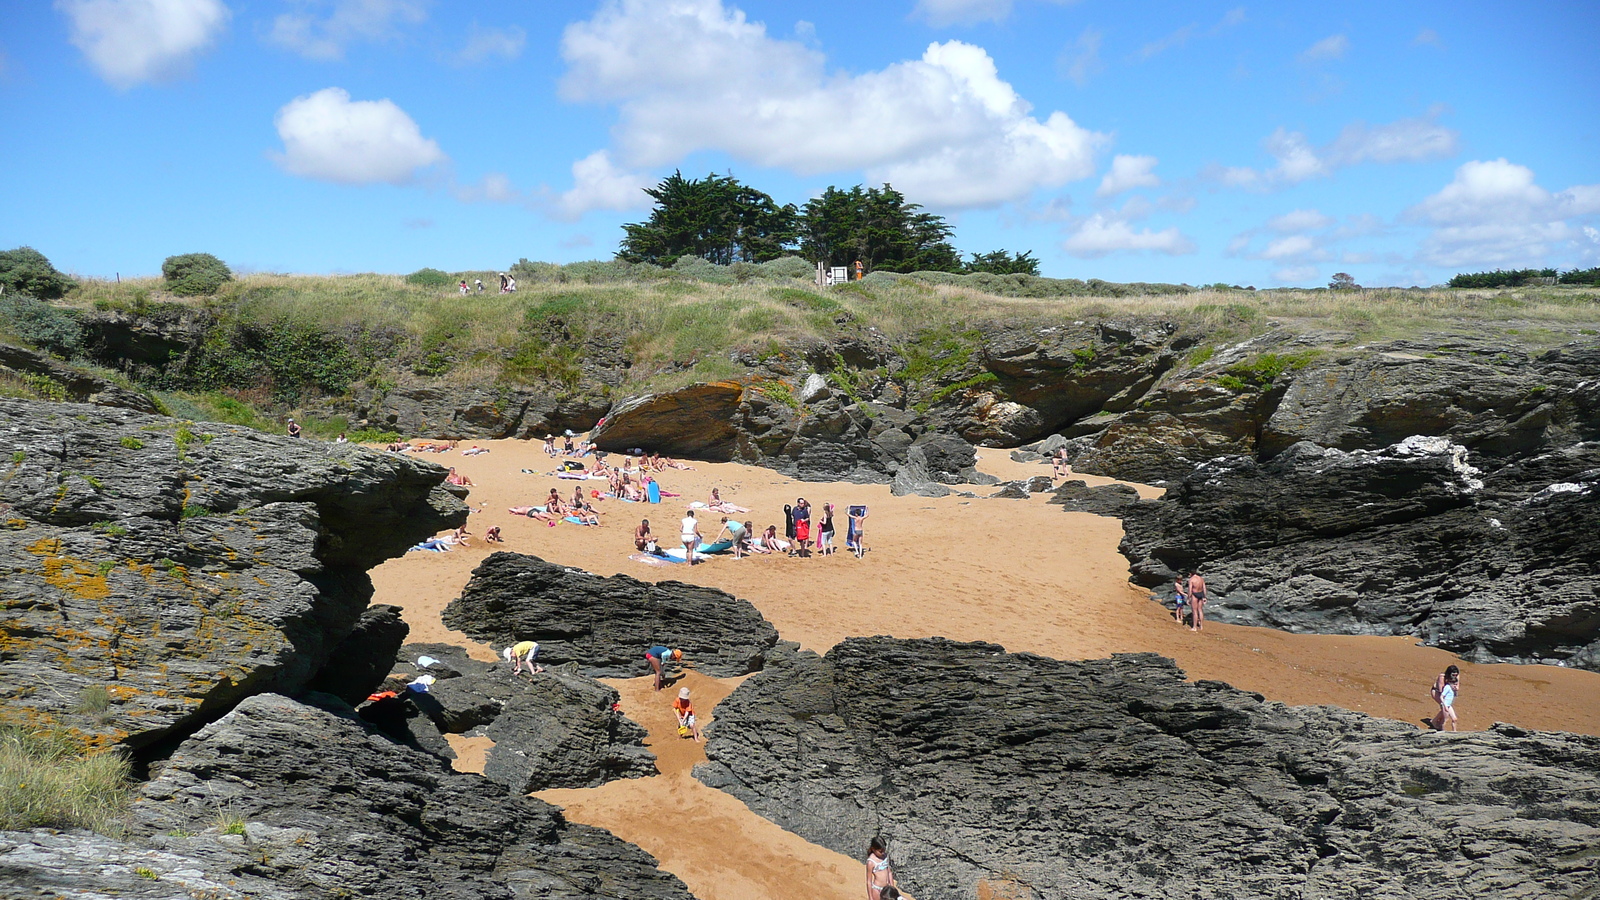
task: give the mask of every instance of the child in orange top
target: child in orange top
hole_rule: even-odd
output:
[[[701,734],[696,721],[688,687],[682,687],[679,692],[678,697],[673,704],[673,709],[677,717],[681,733],[685,728],[697,743],[701,740]]]

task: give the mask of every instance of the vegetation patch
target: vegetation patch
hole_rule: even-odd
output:
[[[1309,349],[1291,353],[1265,353],[1246,361],[1229,367],[1226,371],[1226,375],[1253,385],[1263,386],[1271,384],[1282,375],[1303,369],[1320,356],[1321,351]],[[1222,383],[1219,376],[1218,383]]]
[[[958,392],[999,381],[999,376],[992,372],[986,371],[970,378],[943,387],[936,391],[925,400],[914,405],[918,412],[926,412],[928,408],[941,402]]]
[[[118,442],[123,448],[133,450],[139,450],[144,448],[144,443],[140,439],[130,436],[123,436]]]
[[[129,767],[127,761],[114,751],[86,755],[79,744],[62,733],[13,725],[0,725],[0,830],[13,831],[41,828],[83,828],[113,834],[130,797]]]
[[[754,386],[755,390],[765,396],[794,410],[798,411],[801,405],[787,384],[781,381],[768,381]]]

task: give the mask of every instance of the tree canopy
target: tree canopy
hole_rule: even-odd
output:
[[[710,174],[703,179],[686,179],[678,171],[645,192],[656,201],[648,222],[624,225],[625,236],[616,256],[626,261],[669,265],[681,256],[692,255],[726,266],[736,262],[765,262],[782,256],[794,245],[797,235],[796,208],[791,204],[779,205],[768,195],[729,176]]]
[[[162,272],[169,288],[173,293],[185,296],[213,294],[225,283],[233,278],[231,270],[220,258],[208,253],[191,253],[168,257],[163,263]]]
[[[800,227],[802,255],[830,266],[848,266],[860,260],[868,271],[912,272],[917,271],[961,272],[961,256],[949,242],[954,230],[941,216],[923,212],[920,205],[906,202],[904,195],[886,183],[881,189],[857,186],[845,191],[830,186],[821,196],[805,203]]]

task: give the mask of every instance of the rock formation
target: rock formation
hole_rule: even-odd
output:
[[[1600,888],[1600,738],[1560,733],[1528,733],[1504,724],[1479,733],[1440,734],[1331,707],[1290,707],[1210,681],[1188,683],[1170,661],[1144,653],[1075,663],[939,639],[851,638],[819,657],[806,652],[749,679],[719,706],[699,778],[738,797],[758,813],[814,842],[859,858],[873,833],[886,835],[899,882],[917,897],[971,897],[981,881],[1028,899],[1400,897],[1434,900],[1479,896],[1527,898],[1584,897]]]
[[[440,761],[397,744],[365,724],[334,697],[312,693],[302,703],[270,694],[254,696],[183,743],[138,794],[129,836],[116,841],[91,835],[0,835],[0,863],[8,888],[22,895],[315,898],[369,896],[426,897],[440,900],[631,897],[643,900],[692,900],[681,881],[657,869],[650,855],[600,829],[568,823],[554,806],[508,793],[502,786],[481,777],[454,773]]]
[[[426,535],[465,522],[465,506],[443,485],[443,468],[354,446],[272,436],[234,426],[186,422],[107,407],[0,400],[0,566],[7,574],[0,586],[0,717],[73,729],[91,743],[122,743],[135,748],[214,718],[251,693],[303,690],[355,627],[372,595],[366,570]]]
[[[1126,485],[1114,484],[1090,487],[1083,480],[1066,480],[1053,491],[1049,503],[1062,506],[1066,511],[1091,513],[1099,515],[1117,517],[1123,516],[1127,508],[1141,500],[1137,490]]]
[[[0,342],[0,375],[12,374],[46,379],[57,387],[61,395],[72,401],[125,408],[140,412],[155,413],[157,408],[153,400],[145,394],[116,383],[105,377],[52,359],[44,353]]]
[[[592,787],[617,778],[656,775],[655,756],[641,743],[647,732],[616,708],[620,698],[616,690],[588,677],[551,668],[535,676],[512,676],[508,667],[472,660],[458,648],[434,643],[402,647],[394,668],[394,683],[400,684],[426,673],[436,678],[426,693],[407,692],[380,717],[361,712],[404,743],[410,737],[426,749],[430,736],[418,732],[430,722],[438,734],[483,733],[495,742],[487,755],[484,775],[521,794],[553,787]],[[424,668],[415,663],[424,656],[434,662]]]
[[[777,631],[750,603],[715,589],[673,581],[651,584],[623,575],[602,577],[549,563],[537,557],[506,552],[492,553],[477,567],[463,593],[446,608],[442,620],[449,627],[501,648],[525,639],[540,643],[540,661],[548,667],[571,662],[591,677],[637,677],[652,672],[644,657],[645,650],[656,643],[683,650],[686,659],[702,673],[715,677],[733,677],[759,671],[779,646]]]
[[[1122,552],[1129,558],[1136,583],[1164,587],[1179,571],[1201,566],[1211,594],[1209,618],[1321,633],[1408,634],[1477,660],[1556,661],[1600,670],[1600,444],[1584,443],[1484,474],[1470,465],[1466,448],[1442,438],[1412,438],[1384,450],[1344,452],[1301,442],[1263,465],[1245,456],[1207,462],[1157,501],[1144,501],[1125,508]]]

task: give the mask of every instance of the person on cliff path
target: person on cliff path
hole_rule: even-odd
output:
[[[301,435],[302,429],[293,419],[289,419],[287,423],[287,433],[290,438],[299,438]]]
[[[681,522],[681,531],[680,536],[684,546],[686,562],[691,565],[697,564],[696,551],[703,539],[693,509],[687,511]]]
[[[1422,720],[1434,731],[1442,731],[1447,720],[1452,732],[1457,731],[1457,717],[1453,704],[1459,689],[1460,670],[1458,666],[1452,664],[1437,678],[1430,692],[1433,699],[1439,706],[1437,713],[1433,717]]]
[[[654,672],[654,690],[659,691],[665,685],[665,666],[668,661],[678,662],[682,660],[683,654],[681,649],[671,649],[663,645],[654,645],[647,650],[645,659]]]
[[[672,705],[677,718],[680,737],[692,737],[696,743],[701,742],[701,733],[697,724],[688,687],[682,687],[679,692],[677,698]]]
[[[1207,601],[1206,583],[1200,572],[1196,570],[1190,576],[1188,580],[1188,598],[1191,614],[1191,630],[1197,632],[1202,631],[1204,623],[1204,608]]]
[[[530,676],[544,671],[543,667],[535,664],[534,660],[538,654],[539,646],[537,642],[531,641],[522,641],[503,650],[503,656],[508,663],[512,665],[512,673],[514,677],[520,673],[525,665]]]

